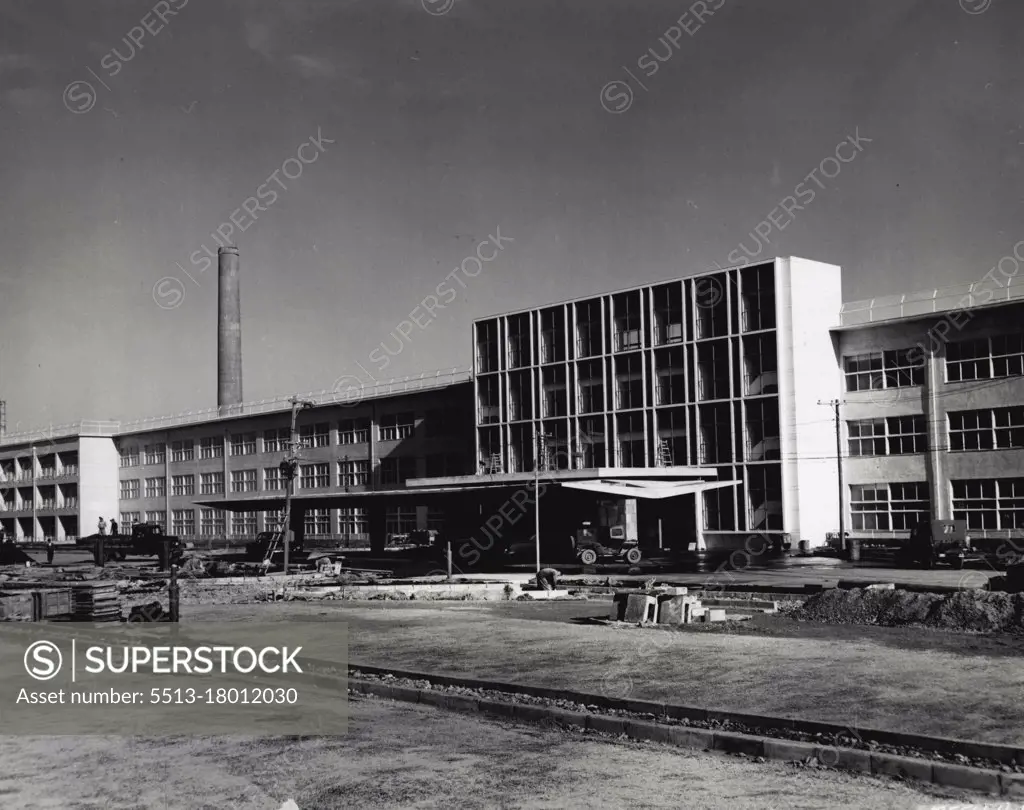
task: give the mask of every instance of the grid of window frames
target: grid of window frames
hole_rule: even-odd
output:
[[[164,497],[166,490],[166,479],[162,477],[154,477],[145,479],[145,497],[149,498],[160,497]]]
[[[379,427],[379,437],[381,441],[400,440],[411,436],[415,427],[415,415],[411,412],[405,412],[381,416]]]
[[[1024,528],[1024,478],[1006,478],[1002,479],[952,480],[953,510],[953,519],[966,521],[968,529],[980,530],[985,529],[1006,530]]]
[[[305,514],[304,523],[304,531],[307,536],[322,536],[330,534],[330,509],[308,509]]]
[[[130,480],[122,480],[120,483],[120,499],[125,500],[138,499],[140,496],[140,479],[132,479]]]
[[[146,522],[151,523],[155,523],[164,528],[166,527],[166,512],[162,510],[146,511]]]
[[[244,433],[230,436],[230,456],[237,456],[254,455],[256,452],[256,433]]]
[[[223,439],[217,435],[213,437],[200,438],[200,459],[206,459],[219,458],[223,457]]]
[[[317,489],[328,488],[330,485],[330,465],[327,463],[318,463],[314,464],[306,464],[300,466],[299,484],[299,489]]]
[[[346,459],[339,462],[339,482],[341,486],[350,487],[366,486],[369,482],[369,461],[366,459],[360,459],[352,460]]]
[[[290,441],[290,431],[286,427],[264,430],[264,453],[288,452]]]
[[[166,446],[162,443],[148,445],[144,447],[144,464],[149,465],[164,464],[166,459]]]
[[[286,488],[285,480],[280,467],[269,467],[264,469],[264,490],[282,490]]]
[[[120,450],[120,467],[132,467],[139,466],[139,452],[137,448],[126,448]]]
[[[382,459],[380,464],[381,482],[383,486],[404,484],[407,479],[416,477],[416,458],[395,456]]]
[[[130,511],[128,512],[121,512],[121,520],[119,526],[119,532],[124,533],[130,533],[134,525],[141,522],[141,513],[137,511]]]
[[[354,444],[369,443],[369,422],[366,420],[350,419],[339,422],[339,444],[345,445]]]
[[[225,514],[223,510],[206,508],[200,508],[200,535],[204,537],[213,537],[224,536],[226,532]]]
[[[256,469],[249,469],[247,470],[233,470],[231,473],[231,492],[254,492],[258,490],[257,473]]]
[[[200,492],[203,495],[216,494],[223,494],[224,490],[224,476],[222,472],[212,472],[210,473],[201,473]]]
[[[417,528],[416,516],[416,509],[411,507],[393,507],[387,509],[385,515],[386,532],[388,536],[397,535],[405,535],[413,531]]]
[[[358,535],[364,535],[368,534],[368,516],[366,508],[344,508],[339,510],[339,532],[344,536],[348,537]]]
[[[956,382],[1024,376],[1024,333],[953,342],[946,345],[946,378],[948,382]]]
[[[190,509],[172,510],[171,533],[178,536],[195,536],[195,523],[194,510]]]
[[[850,487],[851,526],[854,531],[908,531],[920,520],[930,513],[928,486],[926,482],[887,483],[855,485]]]
[[[875,352],[843,357],[846,382],[846,390],[850,392],[909,387],[923,385],[924,379],[924,364],[912,360],[913,349],[905,349],[881,352]]]
[[[969,451],[1019,448],[1024,447],[1024,407],[1016,406],[992,409],[948,412],[950,451]]]
[[[172,478],[172,495],[179,496],[190,496],[195,494],[195,476],[191,474],[185,475],[174,475]]]
[[[257,527],[257,517],[255,513],[248,513],[238,512],[231,515],[231,535],[247,537],[255,536]]]
[[[911,415],[865,420],[851,421],[847,423],[849,456],[870,456],[901,455],[927,452],[926,418],[922,415]]]
[[[184,440],[180,441],[176,441],[172,443],[171,458],[172,462],[179,462],[192,461],[194,458],[194,446],[192,440]]]
[[[300,440],[303,446],[310,448],[326,447],[330,446],[330,427],[329,423],[319,423],[314,425],[304,426],[300,428]]]

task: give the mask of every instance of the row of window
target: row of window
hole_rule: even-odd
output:
[[[969,340],[950,342],[946,348],[945,366],[947,383],[1024,376],[1024,333]],[[912,362],[913,349],[882,351],[843,357],[847,392],[908,387],[924,384],[924,366],[920,361]]]
[[[1014,406],[981,410],[949,412],[948,417],[949,451],[971,451],[1024,448],[1024,406]],[[909,454],[926,452],[928,448],[926,419],[922,414],[847,422],[849,456],[876,456]]]
[[[378,424],[377,435],[379,441],[392,441],[410,438],[416,429],[416,417],[412,411],[381,416]],[[120,451],[121,467],[165,464],[167,449],[163,442],[142,447],[125,448]],[[337,444],[344,445],[369,443],[370,421],[366,419],[350,419],[339,422]],[[299,442],[302,447],[331,447],[331,423],[324,422],[299,428]],[[455,426],[445,411],[437,410],[426,413],[425,425],[427,438],[438,438],[452,435]],[[254,432],[228,435],[227,442],[228,454],[232,456],[256,455],[258,451],[258,435]],[[286,428],[274,428],[262,432],[263,453],[289,452],[291,442],[290,431]],[[198,459],[222,458],[225,451],[225,438],[218,436],[198,439]],[[192,439],[172,442],[170,451],[172,462],[193,461],[196,457],[196,442]]]
[[[929,519],[931,512],[927,483],[923,482],[855,485],[850,487],[850,509],[853,531],[883,530],[908,531],[921,519]],[[1007,478],[951,481],[953,519],[965,521],[969,530],[993,530],[1024,529],[1024,478]]]
[[[222,537],[229,533],[235,536],[254,536],[257,532],[257,515],[253,513],[233,513],[229,515],[222,510],[200,507],[198,525],[194,509],[177,509],[171,511],[170,534],[181,536]],[[385,530],[388,535],[407,534],[417,528],[416,507],[395,507],[385,510]],[[369,520],[366,508],[338,509],[338,532],[343,535],[365,535],[369,533]],[[305,512],[304,532],[309,536],[331,535],[331,509],[312,509]],[[167,512],[160,510],[145,511],[121,511],[120,531],[130,532],[133,525],[142,521],[157,523],[167,529]],[[444,523],[444,511],[430,507],[427,514],[427,528],[442,531]],[[283,529],[284,510],[265,515],[266,531]]]
[[[416,477],[417,457],[389,457],[380,461],[380,476],[382,485],[398,485]],[[120,498],[125,500],[162,497],[166,495],[167,479],[163,477],[123,480],[120,484]],[[337,461],[338,486],[349,487],[367,486],[370,482],[370,465],[368,459]],[[299,465],[297,487],[301,489],[326,489],[331,487],[330,462]],[[450,455],[432,455],[426,457],[426,477],[440,477],[460,474],[463,466],[459,457]],[[230,491],[236,493],[260,491],[258,469],[231,470]],[[199,495],[223,494],[225,490],[224,472],[199,473]],[[171,494],[175,496],[191,496],[196,494],[196,474],[184,474],[171,476]],[[279,467],[263,468],[263,490],[285,490],[286,481]]]

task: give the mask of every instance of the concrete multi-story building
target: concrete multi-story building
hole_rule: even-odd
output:
[[[844,519],[847,531],[864,536],[902,535],[922,516],[966,519],[975,538],[1001,537],[1024,527],[1024,390],[1024,302],[1011,287],[983,298],[970,288],[842,304],[840,268],[797,258],[783,258],[478,319],[472,325],[472,368],[369,388],[355,398],[323,393],[298,418],[303,447],[295,493],[295,530],[321,539],[381,546],[388,535],[434,527],[457,539],[482,534],[507,541],[533,534],[529,503],[517,494],[545,485],[541,535],[560,545],[580,520],[622,520],[643,546],[734,549],[753,534],[815,546],[839,527],[840,494],[837,438],[842,450]],[[68,538],[93,533],[100,517],[117,517],[125,530],[137,521],[157,521],[182,537],[242,539],[280,525],[285,485],[279,468],[288,442],[290,402],[282,399],[124,424],[96,423],[0,439],[0,528],[16,539]]]

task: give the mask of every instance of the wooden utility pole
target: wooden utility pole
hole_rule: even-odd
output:
[[[846,551],[844,480],[840,407],[843,401],[837,399],[826,403],[822,402],[818,404],[826,404],[834,409],[835,419],[835,428],[837,459],[838,497],[839,519],[839,549]]]
[[[292,500],[294,493],[294,483],[297,471],[299,459],[299,440],[297,424],[297,417],[300,410],[314,406],[315,403],[294,397],[291,400],[291,414],[289,448],[289,456],[281,463],[280,468],[286,480],[286,500],[283,533],[284,542],[283,557],[283,564],[284,574],[288,575],[289,567],[290,547],[293,535],[291,524]]]

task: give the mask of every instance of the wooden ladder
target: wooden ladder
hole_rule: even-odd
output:
[[[657,464],[660,467],[674,467],[672,449],[670,443],[665,439],[661,439],[659,442]]]
[[[490,459],[488,469],[488,474],[499,474],[504,472],[503,467],[501,454],[495,453],[490,456]]]

